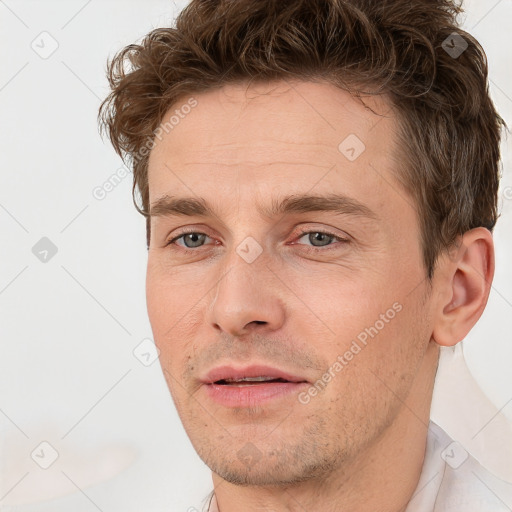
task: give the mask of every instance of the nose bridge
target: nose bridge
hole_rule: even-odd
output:
[[[216,284],[210,307],[211,322],[215,327],[232,335],[241,334],[250,328],[250,324],[254,326],[263,323],[272,329],[278,329],[284,320],[284,308],[276,282],[268,265],[268,256],[258,242],[253,237],[247,237],[238,244],[229,249],[229,254],[224,255],[225,260],[222,269],[222,276]]]

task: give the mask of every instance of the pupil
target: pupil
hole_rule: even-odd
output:
[[[190,233],[185,236],[185,245],[188,247],[197,247],[201,245],[201,244],[204,240],[205,235],[204,234],[194,233]],[[186,242],[191,242],[192,245],[191,245]]]
[[[330,237],[323,233],[317,232],[309,235],[310,241],[313,245],[320,246],[327,245],[329,241]],[[322,239],[326,239],[324,240],[328,242],[326,243],[322,243]],[[320,242],[320,244],[319,244],[315,242]]]

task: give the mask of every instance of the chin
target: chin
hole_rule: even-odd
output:
[[[290,446],[282,445],[277,449],[259,444],[261,450],[250,442],[240,443],[240,449],[234,441],[227,450],[219,446],[209,447],[208,453],[201,453],[202,449],[197,451],[203,461],[212,471],[223,479],[233,484],[243,486],[292,486],[306,481],[325,477],[333,472],[339,464],[342,454],[322,453],[318,450],[304,450],[305,446]]]
[[[216,467],[209,466],[211,470],[224,480],[232,484],[241,486],[278,487],[289,487],[300,483],[309,480],[316,478],[315,472],[310,472],[304,467],[305,471],[300,474],[288,474],[280,470],[278,471],[265,467],[256,471],[244,470],[240,470],[235,467]]]

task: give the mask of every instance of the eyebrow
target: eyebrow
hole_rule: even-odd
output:
[[[272,199],[270,207],[261,206],[256,209],[261,215],[272,218],[281,215],[296,213],[321,212],[333,212],[338,214],[362,217],[374,220],[378,220],[377,214],[367,206],[359,201],[346,195],[338,194],[316,195],[302,194],[304,195],[289,195],[280,199]],[[218,217],[213,208],[203,198],[189,197],[174,197],[166,195],[154,201],[150,207],[150,217],[167,216],[191,216]]]

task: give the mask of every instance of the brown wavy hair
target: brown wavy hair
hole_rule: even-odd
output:
[[[129,44],[107,62],[107,75],[111,90],[98,111],[101,133],[106,130],[115,150],[133,169],[133,199],[136,209],[146,217],[148,248],[150,237],[148,175],[149,152],[164,115],[181,98],[234,83],[282,80],[328,81],[359,98],[367,94],[384,94],[397,114],[400,133],[396,174],[405,189],[414,199],[420,225],[424,265],[431,280],[439,252],[449,249],[465,231],[482,226],[492,231],[497,220],[501,126],[505,124],[489,98],[487,60],[482,47],[471,35],[460,29],[457,20],[462,10],[460,5],[448,0],[192,0],[179,14],[173,27],[157,28],[148,33],[139,44]],[[467,48],[459,55],[449,51],[467,44]],[[140,195],[142,206],[137,205],[136,192]]]

